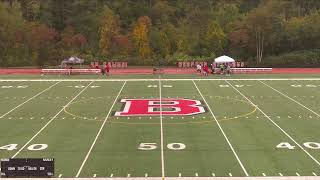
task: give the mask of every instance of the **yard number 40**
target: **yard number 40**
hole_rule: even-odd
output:
[[[275,147],[277,148],[285,149],[289,149],[291,150],[295,149],[295,146],[290,144],[291,143],[286,142],[282,142]],[[305,148],[314,149],[320,149],[320,143],[312,142],[306,142],[302,144],[304,145],[303,146],[307,147]]]
[[[157,149],[157,144],[155,143],[140,143],[138,149],[141,150],[153,150]],[[173,150],[182,150],[186,148],[186,145],[182,143],[169,143],[171,144],[167,144],[167,148]]]
[[[28,147],[27,149],[31,151],[40,151],[45,149],[49,146],[46,144],[33,144],[29,146]],[[17,149],[18,149],[18,144],[10,144],[0,147],[0,150],[4,150],[11,151]]]

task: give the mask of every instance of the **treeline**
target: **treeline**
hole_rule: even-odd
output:
[[[65,58],[72,56],[79,56],[87,61],[112,59],[113,60],[129,61],[130,65],[168,65],[173,64],[177,61],[198,60],[209,60],[224,54],[231,56],[238,60],[247,61],[258,66],[296,66],[320,65],[320,0],[314,0],[166,0],[10,0],[0,0],[0,66],[32,66],[57,65]]]

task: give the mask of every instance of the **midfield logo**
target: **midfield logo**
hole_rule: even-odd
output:
[[[115,113],[115,116],[156,116],[160,115],[160,100],[158,99],[122,99],[121,102],[125,103],[125,105],[123,111]],[[178,115],[182,116],[200,114],[205,112],[205,108],[201,106],[201,102],[197,100],[185,99],[162,99],[161,103],[162,111],[162,115]]]

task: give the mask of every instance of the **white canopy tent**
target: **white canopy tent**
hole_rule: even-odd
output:
[[[215,58],[214,62],[217,63],[232,63],[236,61],[232,58],[224,55],[222,56],[221,56],[217,58]]]

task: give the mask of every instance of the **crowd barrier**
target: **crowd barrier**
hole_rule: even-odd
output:
[[[206,65],[210,66],[209,65],[207,61],[192,61],[188,62],[180,61],[176,63],[179,68],[192,68],[197,66],[197,64],[200,64],[202,66]],[[246,67],[246,63],[244,62],[236,61],[238,62],[231,63],[231,67],[242,68]],[[214,62],[211,62],[215,68],[216,66],[217,68],[218,64]]]
[[[272,73],[272,68],[231,68],[232,73],[241,73],[239,74],[244,73]]]
[[[68,74],[66,75],[75,74],[96,74],[101,73],[101,70],[99,69],[42,69],[41,72],[43,74]]]

